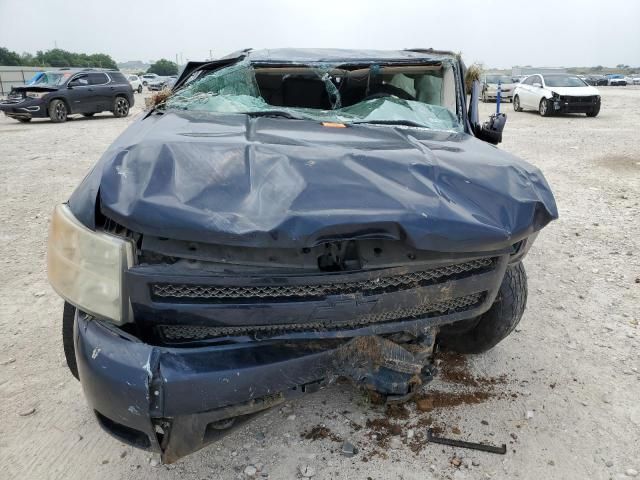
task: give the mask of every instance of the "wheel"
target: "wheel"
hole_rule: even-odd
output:
[[[117,96],[114,102],[114,107],[113,112],[114,116],[119,118],[128,116],[129,110],[129,101],[125,97]]]
[[[31,122],[32,118],[28,117],[16,117],[16,121],[17,120],[22,123],[27,123]]]
[[[63,100],[55,99],[50,102],[49,107],[49,116],[52,122],[57,123],[61,123],[66,121],[68,113],[67,107]]]
[[[552,109],[549,101],[548,100],[543,98],[540,102],[539,107],[539,112],[541,116],[550,116],[552,112]]]
[[[586,112],[586,116],[591,117],[596,117],[599,113],[600,109],[600,105],[598,105],[591,110],[592,111]]]
[[[67,365],[72,375],[77,379],[79,379],[75,353],[74,336],[74,327],[76,308],[67,302],[65,302],[63,310],[62,333],[64,353]]]
[[[520,112],[523,110],[520,104],[519,96],[517,95],[512,99],[513,107],[514,111],[519,112]]]
[[[82,115],[85,117],[93,117],[95,114],[95,112],[91,112],[93,113],[83,113]]]
[[[139,85],[137,89],[137,91],[140,95],[142,93],[143,89],[142,85]]]
[[[147,81],[143,81],[142,85],[145,86],[147,86],[148,81],[147,83]]]
[[[438,339],[440,344],[445,348],[461,353],[481,353],[491,349],[512,332],[520,321],[526,305],[527,297],[527,280],[524,265],[520,262],[508,267],[496,298],[488,311],[476,318],[466,323],[462,331],[454,325],[443,328]]]

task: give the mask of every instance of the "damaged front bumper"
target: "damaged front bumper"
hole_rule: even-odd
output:
[[[475,317],[487,310],[494,300],[510,257],[502,256],[491,271],[468,278],[453,279],[443,284],[423,287],[422,295],[427,297],[433,292],[444,292],[451,298],[466,296],[483,289],[482,300],[463,309],[433,312],[427,316],[411,317],[396,321],[317,331],[294,331],[263,339],[247,337],[220,343],[182,346],[155,345],[147,343],[108,322],[101,321],[81,312],[76,313],[74,338],[79,375],[88,401],[103,428],[124,442],[160,453],[164,462],[170,463],[216,440],[252,416],[282,402],[286,399],[314,391],[338,376],[350,377],[357,384],[387,396],[389,400],[406,398],[416,386],[429,380],[431,376],[429,363],[438,327]]]
[[[585,96],[581,97],[575,96],[554,96],[551,100],[554,113],[588,113],[599,109],[601,104],[601,98],[598,96]]]
[[[427,363],[435,338],[435,329],[424,328],[423,342],[412,354],[392,342],[378,337],[360,337],[356,339],[330,339],[297,342],[275,341],[186,349],[155,347],[141,342],[113,326],[80,313],[76,317],[74,336],[78,369],[85,395],[100,424],[106,431],[125,443],[160,453],[164,463],[170,463],[216,440],[256,414],[293,397],[317,391],[321,385],[340,375],[348,376],[371,389],[397,393],[390,398],[400,398],[414,387],[430,379],[431,373]]]

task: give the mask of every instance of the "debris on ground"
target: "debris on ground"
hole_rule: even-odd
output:
[[[325,425],[320,424],[312,427],[310,430],[302,432],[300,435],[303,438],[314,441],[324,439],[329,439],[335,442],[343,442],[342,438],[338,435],[334,433]]]
[[[345,441],[342,445],[341,450],[341,454],[347,457],[352,457],[357,454],[358,450],[357,449],[351,442],[347,441]]]
[[[504,444],[500,447],[478,443],[464,441],[435,436],[430,428],[427,432],[427,439],[429,442],[462,448],[465,448],[499,454],[506,454],[506,444]]]

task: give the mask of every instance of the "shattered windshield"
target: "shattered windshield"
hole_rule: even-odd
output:
[[[182,87],[166,100],[164,108],[217,113],[241,113],[251,115],[274,116],[345,124],[368,123],[398,125],[444,130],[462,131],[463,127],[457,115],[456,81],[452,64],[441,61],[418,65],[286,65],[254,64],[246,60],[217,70],[196,72]]]

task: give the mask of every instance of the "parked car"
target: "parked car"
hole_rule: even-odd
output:
[[[632,79],[632,84],[635,85],[640,85],[640,76],[633,76]]]
[[[134,92],[142,93],[143,89],[142,81],[140,77],[137,75],[128,75],[128,80]]]
[[[13,87],[6,101],[0,102],[0,109],[9,117],[22,122],[29,122],[33,118],[50,118],[52,122],[65,122],[69,115],[78,114],[88,117],[103,111],[110,111],[117,117],[124,117],[128,115],[130,107],[134,105],[133,91],[128,81],[121,72],[110,70],[85,69],[64,69],[57,71],[46,71],[29,85]]]
[[[494,113],[485,124],[478,120],[479,83],[474,81],[470,100],[464,92],[464,64],[457,53],[431,50],[385,51],[275,49],[243,52],[217,61],[188,63],[170,96],[136,121],[115,141],[67,201],[54,209],[48,244],[48,279],[65,301],[62,323],[65,356],[102,428],[124,442],[160,453],[163,462],[172,462],[218,439],[259,412],[314,390],[339,375],[393,403],[405,400],[433,377],[433,345],[464,353],[487,351],[513,331],[523,314],[528,293],[523,259],[541,229],[558,216],[553,196],[540,170],[493,145],[501,140],[506,115]]]
[[[588,85],[595,86],[604,86],[608,85],[608,80],[606,76],[602,75],[591,75],[587,76],[585,81]]]
[[[511,101],[516,82],[514,82],[512,77],[507,75],[493,74],[487,74],[483,76],[481,99],[485,103],[491,100],[496,100],[498,88],[498,84],[500,84],[501,95],[501,99],[507,101]]]
[[[177,76],[169,76],[165,77],[159,77],[148,84],[148,89],[151,91],[158,91],[167,88],[171,89],[177,80]]]
[[[601,98],[598,90],[592,86],[587,85],[584,81],[574,75],[564,74],[536,74],[528,77],[515,87],[513,101],[514,111],[521,111],[525,109],[537,110],[543,117],[558,113],[584,113],[591,118],[598,115],[601,105]]]
[[[168,77],[164,85],[164,88],[172,89],[176,82],[178,77],[174,75]]]
[[[160,77],[156,74],[152,73],[149,73],[142,75],[142,82],[143,86],[148,86],[149,82],[154,81]]]
[[[618,74],[608,74],[610,75],[606,75],[606,76],[608,80],[608,85],[611,86],[626,86],[627,84],[627,80],[624,75]]]

